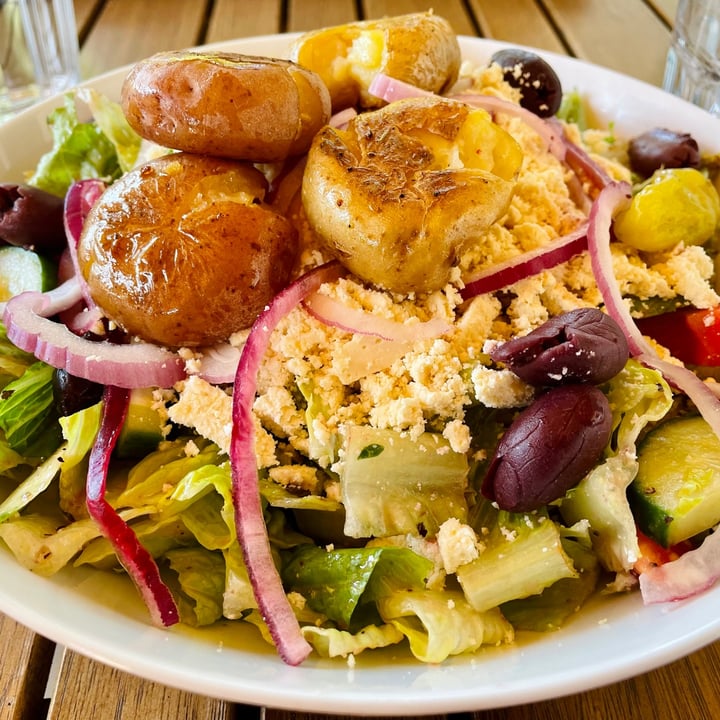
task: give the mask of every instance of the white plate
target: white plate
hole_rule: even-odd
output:
[[[284,665],[272,648],[262,642],[254,628],[237,623],[198,632],[182,627],[165,631],[152,627],[134,590],[124,578],[74,569],[47,580],[22,569],[4,549],[0,547],[0,610],[49,638],[107,664],[167,685],[239,702],[303,711],[363,715],[413,715],[476,710],[532,702],[612,683],[672,661],[720,637],[720,587],[690,601],[670,606],[643,607],[638,593],[595,601],[558,633],[523,636],[514,647],[488,649],[471,656],[456,657],[438,666],[422,665],[400,648],[358,655],[354,668],[342,661],[309,660],[297,669]],[[706,150],[720,151],[720,122],[700,110],[643,83],[609,71],[560,56],[545,53],[568,89],[576,88],[591,98],[595,116],[600,122],[613,121],[616,134],[633,134],[657,125],[691,132]],[[48,111],[60,102],[56,99],[39,104],[0,127],[0,181],[21,181],[51,141],[44,122]],[[290,36],[270,36],[219,44],[213,47],[255,54],[286,56]],[[484,62],[502,43],[465,38],[461,40],[465,58]],[[126,68],[106,74],[88,83],[117,99]]]

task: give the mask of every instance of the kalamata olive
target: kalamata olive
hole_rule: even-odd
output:
[[[62,251],[66,246],[63,218],[63,199],[40,189],[25,185],[9,184],[0,184],[0,240],[7,244],[14,245],[36,250],[40,252],[53,253]]]
[[[526,336],[515,338],[495,348],[491,353],[492,359],[505,364],[524,381],[537,387],[558,385],[579,382],[602,383],[615,376],[624,366],[630,354],[625,334],[614,320],[597,308],[580,308],[551,319]]]
[[[628,155],[631,169],[643,177],[649,177],[657,170],[663,168],[680,168],[685,167],[698,168],[700,164],[700,154],[698,144],[694,138],[688,133],[680,133],[664,128],[654,128],[632,139],[628,147]]]
[[[497,64],[504,69],[504,79],[513,87],[520,89],[522,94],[520,105],[541,117],[549,117],[555,114],[559,108],[562,100],[562,86],[559,78],[553,69],[546,61],[536,54],[525,50],[512,48],[500,50],[492,55],[491,62]]]
[[[609,441],[612,429],[612,414],[607,399],[597,387],[585,383],[558,387],[547,390],[519,414],[500,440],[483,482],[482,493],[504,510],[527,513],[562,497],[592,469]]]
[[[103,391],[103,386],[88,380],[71,375],[65,369],[56,369],[53,375],[53,399],[56,410],[62,416],[67,416],[91,406],[100,401]]]

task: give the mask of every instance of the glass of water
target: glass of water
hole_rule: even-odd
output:
[[[72,87],[79,81],[79,56],[77,30],[73,4],[73,0],[0,0],[0,122],[39,100]]]
[[[671,44],[668,54],[663,84],[664,89],[720,116],[720,0],[679,0]]]

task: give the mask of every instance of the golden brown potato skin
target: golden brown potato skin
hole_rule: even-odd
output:
[[[326,127],[317,135],[309,153],[302,188],[303,207],[310,225],[327,247],[352,273],[369,283],[400,293],[435,291],[447,284],[451,270],[467,243],[478,240],[483,232],[506,211],[514,189],[514,180],[521,161],[521,151],[513,139],[497,127],[496,131],[506,144],[507,154],[499,159],[505,178],[481,168],[442,166],[426,138],[453,142],[471,111],[467,105],[437,97],[428,96],[395,102],[381,109],[357,115],[344,131]]]
[[[308,148],[314,135],[330,118],[330,98],[326,87],[316,74],[289,61],[227,53],[163,52],[137,63],[124,81],[121,96],[123,110],[131,126],[143,137],[166,147],[188,152],[260,162],[273,162],[304,153]]]
[[[297,252],[297,235],[290,222],[262,202],[266,184],[263,175],[248,163],[180,153],[154,160],[122,177],[107,189],[88,216],[78,248],[79,265],[93,298],[106,315],[130,334],[164,346],[204,346],[226,340],[233,332],[249,327],[271,298],[288,283]]]
[[[292,59],[320,76],[330,91],[334,111],[351,106],[366,108],[379,107],[384,102],[368,94],[367,89],[373,75],[380,72],[432,92],[441,93],[449,89],[457,79],[461,62],[461,54],[457,37],[447,20],[430,12],[425,12],[351,23],[306,33],[294,42],[290,54]],[[355,41],[368,33],[375,33],[382,38],[383,49],[379,64],[361,68],[345,61]]]

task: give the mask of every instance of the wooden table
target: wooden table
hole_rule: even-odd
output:
[[[451,22],[458,34],[477,35],[526,44],[583,58],[659,85],[677,0],[484,0],[449,0],[426,4],[417,0],[265,0],[254,2],[239,0],[76,0],[83,75],[88,77],[139,59],[157,51],[246,36],[304,30],[357,19],[360,11],[366,18],[423,10],[431,6]],[[102,720],[219,719],[309,720],[327,716],[234,705],[144,681],[60,647],[0,615],[0,635],[3,647],[0,663],[0,719]],[[666,667],[618,684],[557,700],[505,709],[434,716],[435,720],[511,720],[585,718],[628,720],[720,718],[720,641]]]

